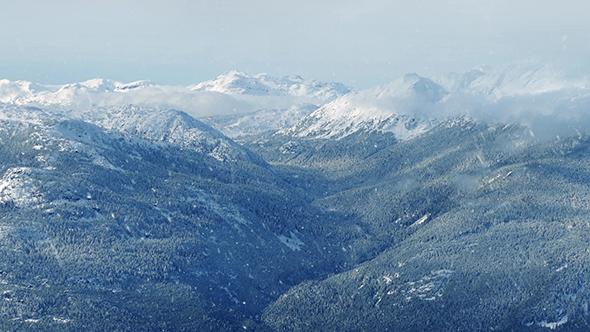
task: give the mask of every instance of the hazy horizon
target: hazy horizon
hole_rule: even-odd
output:
[[[510,2],[489,0],[477,1],[457,0],[444,3],[429,1],[408,2],[372,0],[361,4],[350,1],[301,1],[296,3],[277,3],[269,1],[172,1],[165,4],[157,1],[108,1],[81,4],[67,0],[48,3],[34,0],[2,4],[3,9],[0,14],[0,35],[4,41],[0,47],[0,78],[28,80],[44,84],[64,84],[100,77],[126,82],[145,79],[161,84],[186,85],[211,79],[226,71],[235,69],[253,74],[264,72],[277,76],[296,74],[308,79],[339,82],[360,88],[378,85],[395,79],[406,73],[415,72],[423,76],[449,72],[464,72],[482,64],[494,66],[534,59],[541,63],[552,63],[569,75],[586,76],[590,71],[590,20],[586,20],[590,3],[579,1],[560,2],[523,0]]]

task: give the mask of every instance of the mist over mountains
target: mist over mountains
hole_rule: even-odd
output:
[[[143,107],[165,109],[174,108],[182,110],[195,117],[207,117],[210,124],[232,137],[269,130],[286,129],[290,135],[310,137],[338,138],[362,129],[394,132],[400,138],[410,138],[420,134],[442,120],[458,116],[466,116],[477,121],[515,123],[523,124],[547,139],[586,131],[587,123],[586,109],[590,84],[586,79],[570,79],[548,65],[520,64],[496,68],[479,67],[463,74],[451,73],[428,78],[413,74],[408,74],[392,82],[360,91],[337,83],[306,80],[298,76],[274,77],[267,74],[250,75],[236,71],[229,71],[212,80],[184,87],[164,86],[145,81],[122,83],[106,79],[97,79],[59,86],[45,86],[25,81],[0,80],[0,103],[67,109],[81,109],[132,104]],[[252,118],[258,110],[257,121],[251,123],[246,118]],[[319,108],[312,115],[309,111],[312,104]],[[256,123],[264,123],[258,131]],[[226,117],[216,119],[220,114]]]
[[[586,127],[586,110],[588,106],[588,83],[584,81],[569,81],[546,66],[518,66],[514,65],[486,73],[476,70],[461,74],[446,74],[429,79],[413,74],[408,74],[394,81],[384,85],[351,93],[324,106],[311,115],[297,126],[288,129],[286,133],[303,137],[315,137],[338,138],[364,129],[394,132],[398,138],[404,139],[414,137],[431,128],[433,123],[457,116],[466,116],[477,121],[490,122],[518,123],[528,126],[540,135],[549,131],[552,139],[557,135],[570,135],[576,131],[584,132]]]
[[[446,74],[428,78],[411,73],[389,83],[361,91],[338,83],[229,71],[212,80],[183,87],[162,86],[148,81],[122,83],[102,78],[54,87],[22,81],[0,80],[0,293],[0,326],[6,330],[40,331],[195,331],[550,331],[584,331],[589,328],[588,251],[590,219],[590,143],[587,126],[590,91],[588,81],[569,79],[548,66],[514,65],[496,69],[480,68],[461,74]]]

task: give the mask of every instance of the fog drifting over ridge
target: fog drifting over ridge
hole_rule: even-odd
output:
[[[496,71],[489,77],[484,77],[481,81],[476,80],[472,83],[476,92],[471,91],[451,94],[445,102],[445,110],[450,115],[466,115],[479,121],[511,124],[515,123],[528,126],[531,130],[532,135],[543,140],[552,139],[557,136],[586,135],[590,134],[590,86],[587,79],[567,79],[565,73],[554,69],[549,65],[524,65],[518,66],[512,65]],[[489,82],[485,81],[491,78]]]

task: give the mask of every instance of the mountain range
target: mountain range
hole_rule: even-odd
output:
[[[590,84],[585,80],[571,80],[546,65],[512,65],[495,69],[481,67],[462,74],[450,73],[427,78],[414,74],[408,74],[392,82],[371,88],[359,90],[337,83],[306,80],[298,76],[274,77],[267,74],[250,75],[236,71],[229,71],[212,80],[184,87],[163,86],[144,81],[122,83],[106,79],[95,79],[83,82],[58,86],[45,86],[25,81],[0,80],[0,101],[8,104],[80,110],[92,108],[133,104],[141,107],[167,109],[174,108],[182,110],[194,117],[200,118],[230,137],[254,134],[269,130],[281,130],[286,134],[299,137],[340,138],[360,130],[371,130],[393,132],[400,139],[412,138],[430,129],[436,122],[456,116],[467,116],[479,121],[498,121],[525,124],[542,133],[545,128],[536,128],[547,123],[556,124],[550,135],[567,135],[573,130],[584,130],[586,122],[584,114],[587,107]]]
[[[295,75],[282,78],[231,71],[213,80],[184,87],[167,87],[144,81],[126,84],[100,79],[60,86],[47,86],[21,81],[0,80],[0,293],[0,327],[6,330],[42,331],[230,331],[243,330],[266,331],[586,331],[589,327],[588,244],[590,177],[587,111],[590,101],[587,81],[566,79],[547,66],[520,66],[491,69],[480,67],[463,74],[448,74],[427,78],[411,73],[385,85],[359,90],[339,84],[307,81]],[[226,108],[238,105],[243,109],[226,112]],[[199,100],[206,104],[205,108],[192,105]],[[222,114],[211,113],[217,105]]]

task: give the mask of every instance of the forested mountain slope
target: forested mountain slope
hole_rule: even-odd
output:
[[[258,150],[271,164],[294,173],[322,175],[330,185],[309,181],[310,189],[315,184],[336,189],[316,199],[314,205],[355,218],[367,236],[344,249],[356,252],[359,266],[321,281],[312,281],[296,286],[265,310],[264,321],[278,331],[364,331],[381,330],[404,331],[540,331],[556,328],[567,331],[587,330],[589,292],[586,287],[590,257],[587,250],[590,207],[587,198],[590,193],[590,142],[584,137],[570,137],[539,143],[526,127],[514,125],[490,125],[457,119],[445,122],[417,138],[391,145],[365,155],[358,149],[353,165],[345,168],[317,167],[316,160],[330,160],[330,154],[318,147],[315,155],[301,159],[299,154],[264,151],[264,145],[257,140],[250,147]],[[290,145],[311,143],[290,137]]]
[[[94,121],[104,127],[38,108],[6,107],[2,111],[0,142],[0,217],[2,242],[0,260],[2,300],[0,325],[5,329],[48,330],[231,330],[236,326],[253,324],[263,308],[291,287],[305,280],[318,278],[340,270],[346,260],[340,249],[325,236],[342,220],[338,215],[307,203],[297,188],[291,188],[275,170],[259,158],[198,121],[178,112],[132,109],[140,117],[136,127],[104,125],[109,121]],[[243,158],[220,158],[209,149],[210,139],[200,140],[203,136],[225,144]],[[166,127],[158,125],[161,135],[151,135],[148,119],[155,119],[162,123],[185,124],[170,127],[173,135],[166,134]],[[118,115],[121,109],[100,109],[101,114],[89,119]],[[198,129],[200,135],[177,136],[183,127],[185,134]]]

